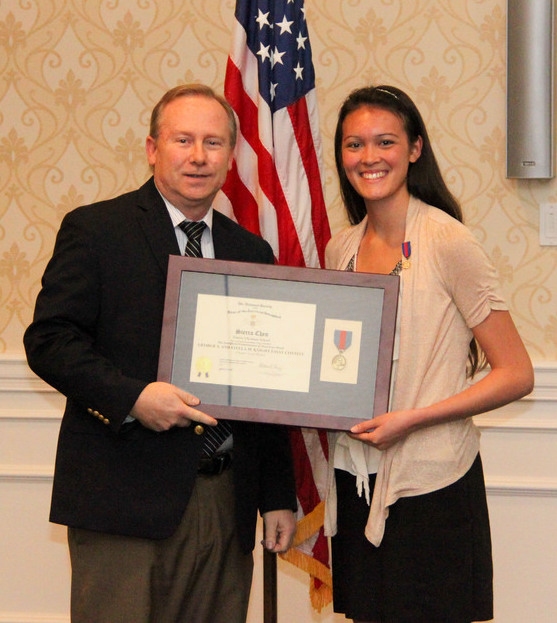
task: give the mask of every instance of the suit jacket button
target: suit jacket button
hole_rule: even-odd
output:
[[[200,435],[202,435],[204,432],[204,427],[201,425],[199,424],[195,426],[194,430],[195,434]]]

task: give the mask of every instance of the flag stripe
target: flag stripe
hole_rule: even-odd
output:
[[[235,110],[239,118],[241,133],[239,140],[245,139],[258,156],[258,163],[259,181],[261,188],[272,204],[276,213],[279,246],[277,258],[280,264],[304,265],[304,259],[297,233],[294,227],[291,214],[271,155],[262,143],[258,131],[259,124],[253,123],[258,117],[258,110],[254,103],[241,87],[242,83],[242,77],[237,67],[232,63],[228,63],[229,78],[225,86],[225,95]]]
[[[257,202],[254,196],[243,182],[239,174],[236,161],[234,161],[231,170],[229,171],[226,183],[226,193],[231,201],[232,205],[242,205],[243,209],[235,214],[237,222],[245,228],[254,233],[261,235],[259,223],[258,207]]]
[[[311,199],[310,203],[313,233],[315,237],[315,247],[319,255],[319,265],[324,267],[324,250],[330,234],[321,184],[321,173],[318,160],[318,155],[315,145],[320,144],[313,134],[307,133],[306,128],[310,121],[310,116],[308,111],[307,100],[315,94],[311,91],[307,97],[299,100],[294,105],[289,107],[289,111],[304,167],[309,184]]]
[[[296,264],[302,266],[306,265],[313,266],[319,265],[312,228],[310,183],[307,177],[302,156],[299,150],[299,142],[292,127],[290,109],[298,104],[296,102],[287,108],[276,111],[273,117],[274,121],[274,158],[277,172],[287,198],[298,240],[305,240],[303,247],[304,255],[302,263]],[[288,263],[292,264],[293,260],[289,259]],[[320,189],[320,178],[317,182]]]

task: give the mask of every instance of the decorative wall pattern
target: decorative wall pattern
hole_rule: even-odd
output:
[[[118,194],[141,184],[148,175],[143,148],[151,108],[166,89],[184,81],[203,81],[222,91],[235,0],[32,0],[17,2],[0,2],[0,353],[22,353],[21,336],[30,319],[40,280],[63,214],[78,205]],[[344,224],[333,161],[332,139],[338,107],[350,89],[369,83],[389,83],[403,88],[416,100],[425,118],[443,170],[455,194],[462,199],[466,220],[500,271],[501,282],[516,321],[534,361],[557,360],[557,248],[538,246],[538,205],[544,202],[557,202],[557,181],[511,181],[505,178],[505,0],[305,0],[316,74],[326,170],[326,199],[334,232]]]

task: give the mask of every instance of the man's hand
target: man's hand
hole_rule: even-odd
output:
[[[285,552],[291,547],[296,530],[296,519],[294,513],[290,510],[277,510],[268,512],[263,514],[264,526],[264,534],[263,545],[268,551],[276,553]]]
[[[194,408],[200,404],[200,400],[195,396],[171,384],[163,382],[153,382],[146,386],[139,396],[129,415],[135,418],[146,428],[159,432],[166,431],[175,426],[186,427],[195,421],[212,426],[218,424],[216,419]]]

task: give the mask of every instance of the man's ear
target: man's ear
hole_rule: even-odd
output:
[[[156,156],[156,139],[148,135],[145,142],[145,150],[148,162],[151,167],[155,164]]]

